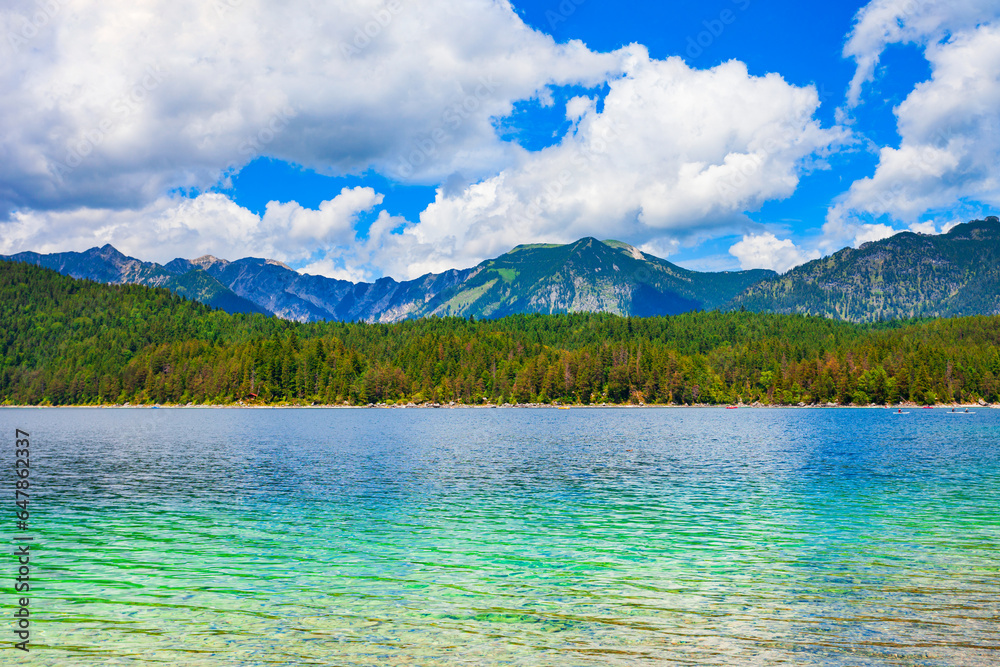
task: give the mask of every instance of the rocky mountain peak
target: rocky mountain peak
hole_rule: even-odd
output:
[[[188,260],[190,264],[206,270],[210,267],[219,264],[225,267],[231,263],[227,260],[218,258],[209,254],[207,254],[195,259]]]

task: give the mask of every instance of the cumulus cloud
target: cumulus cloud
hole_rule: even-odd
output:
[[[524,24],[505,0],[355,0],[351,2],[278,3],[271,0],[100,0],[51,0],[43,6],[31,0],[9,0],[0,11],[0,50],[0,220],[13,209],[122,208],[145,206],[172,188],[208,188],[224,173],[261,153],[330,173],[355,173],[371,168],[398,179],[436,182],[457,170],[475,178],[494,173],[506,163],[512,146],[497,138],[491,119],[509,114],[514,101],[544,95],[548,85],[597,85],[619,70],[621,55],[594,53],[578,41],[562,44]]]
[[[286,233],[296,247],[308,247],[307,244],[318,243],[323,247],[353,240],[355,223],[358,213],[372,210],[376,206],[382,203],[384,196],[367,187],[358,187],[351,189],[344,189],[335,199],[322,202],[317,210],[308,209],[295,202],[282,203],[274,201],[268,203],[260,227],[276,234]]]
[[[744,223],[744,211],[754,210],[768,200],[792,195],[803,172],[821,165],[817,159],[847,138],[843,130],[822,128],[813,116],[819,104],[816,88],[791,86],[778,75],[750,76],[744,64],[732,60],[710,70],[691,69],[680,59],[650,60],[644,48],[633,46],[622,77],[612,81],[600,113],[594,100],[572,99],[566,113],[577,120],[572,130],[555,145],[534,153],[521,153],[516,164],[455,194],[439,189],[435,201],[421,214],[419,223],[408,226],[397,243],[406,244],[412,274],[470,263],[498,254],[519,243],[535,241],[568,242],[584,236],[616,237],[668,247]]]
[[[899,148],[882,148],[875,176],[854,183],[846,199],[849,206],[878,214],[887,213],[900,220],[910,221],[929,209],[947,206],[963,198],[971,198],[991,203],[1000,203],[1000,167],[995,157],[1000,151],[1000,62],[1000,27],[999,23],[954,36],[948,42],[927,47],[926,55],[932,67],[932,78],[918,85],[896,110],[901,141]]]
[[[842,205],[836,205],[829,210],[823,229],[824,233],[817,246],[824,252],[833,252],[846,245],[857,247],[867,242],[881,240],[905,231],[930,235],[945,234],[958,225],[966,222],[976,214],[972,213],[963,216],[919,221],[910,223],[903,228],[894,227],[883,223],[867,222],[853,211]]]
[[[507,0],[353,0],[349,2],[276,3],[271,0],[137,0],[50,0],[42,22],[34,0],[10,0],[0,11],[0,33],[9,35],[0,67],[0,247],[5,251],[78,249],[109,242],[136,256],[159,260],[200,254],[269,256],[313,271],[355,279],[385,274],[404,278],[478,262],[526,241],[571,241],[582,236],[617,237],[665,252],[743,226],[745,212],[793,194],[803,173],[823,166],[823,157],[847,139],[846,130],[824,128],[813,118],[820,101],[814,86],[792,86],[776,74],[753,76],[736,60],[705,71],[690,68],[679,58],[652,60],[640,44],[601,54],[574,40],[563,45],[524,24]],[[446,184],[418,220],[404,221],[380,210],[382,196],[367,187],[348,191],[310,211],[294,202],[272,202],[260,217],[218,193],[189,198],[167,193],[206,190],[260,154],[332,174],[376,172],[398,182]],[[554,145],[534,153],[497,136],[496,120],[510,115],[515,102],[532,99],[551,103],[550,87],[576,84],[590,89],[608,84],[604,101],[582,95],[568,101],[565,111],[572,129]],[[372,228],[359,237],[355,224],[360,213],[378,214]]]
[[[295,203],[269,202],[262,217],[240,206],[221,193],[206,193],[194,198],[166,195],[137,210],[85,209],[70,211],[16,212],[11,221],[3,224],[5,233],[0,238],[0,253],[8,254],[28,248],[44,253],[81,250],[110,243],[123,252],[144,260],[166,262],[177,257],[193,258],[207,253],[232,259],[254,256],[301,264],[312,260],[314,272],[339,278],[350,272],[343,264],[325,259],[351,252],[357,240],[355,229],[359,216],[375,209],[382,202],[382,195],[367,187],[356,187],[342,192],[316,209],[306,209]],[[387,213],[376,232],[380,232],[391,222],[398,226],[402,220],[388,218]],[[367,277],[363,270],[355,269],[352,278]]]
[[[860,101],[864,84],[872,80],[881,55],[890,44],[912,43],[924,46],[944,40],[947,36],[971,30],[978,26],[1000,18],[1000,5],[994,0],[874,0],[859,11],[844,50],[844,56],[855,59],[857,67],[848,92],[848,106],[856,106]]]
[[[858,180],[830,209],[824,231],[828,247],[847,239],[888,235],[896,229],[885,224],[872,225],[872,221],[883,216],[912,227],[927,213],[960,207],[971,202],[994,206],[1000,204],[1000,169],[995,156],[1000,153],[1000,12],[998,3],[969,0],[955,2],[875,0],[863,10],[845,52],[858,60],[858,69],[847,101],[856,103],[884,47],[894,42],[910,42],[922,45],[933,76],[918,85],[894,111],[901,140],[898,147],[882,147],[874,175]]]
[[[819,241],[819,247],[826,253],[833,252],[847,245],[857,247],[866,242],[879,240],[890,237],[900,231],[887,224],[870,222],[866,217],[858,214],[844,203],[837,203],[828,210],[822,236]]]
[[[772,233],[767,233],[744,235],[741,241],[732,246],[728,252],[739,260],[742,269],[768,269],[783,273],[807,261],[819,258],[820,254],[816,251],[806,252],[800,249],[789,239],[779,239]]]

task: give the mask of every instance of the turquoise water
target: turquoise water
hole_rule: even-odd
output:
[[[957,418],[935,409],[897,417],[880,410],[573,409],[568,410],[24,410],[0,410],[0,431],[12,446],[15,427],[32,432],[34,569],[32,654],[3,649],[0,663],[43,665],[655,665],[663,664],[990,665],[1000,664],[1000,409]],[[4,584],[3,604],[9,613],[15,597]],[[3,484],[14,487],[7,464]]]

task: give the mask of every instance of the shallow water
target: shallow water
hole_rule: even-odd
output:
[[[955,419],[938,409],[897,416],[881,410],[550,409],[526,410],[36,410],[0,409],[0,427],[12,460],[15,427],[32,432],[33,631],[31,665],[637,665],[648,664],[996,665],[1000,660],[1000,410]],[[0,664],[26,664],[26,657],[5,649]],[[6,586],[3,602],[9,611],[15,597]]]

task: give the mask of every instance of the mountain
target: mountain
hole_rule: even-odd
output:
[[[732,308],[781,313],[802,313],[858,322],[915,317],[944,317],[1000,313],[1000,221],[996,216],[956,226],[944,235],[927,235],[905,232],[880,241],[867,243],[856,249],[848,248],[827,257],[804,264],[782,275],[752,286],[729,304]]]
[[[110,284],[137,284],[166,288],[177,294],[232,313],[252,313],[273,314],[267,309],[241,297],[199,268],[195,267],[183,272],[171,271],[158,264],[138,260],[124,255],[109,244],[101,248],[93,248],[82,253],[71,252],[43,255],[32,252],[24,252],[9,256],[0,256],[0,259],[31,264],[50,269],[75,278]]]
[[[761,270],[736,272],[704,273],[687,270],[621,242],[586,238],[567,245],[522,245],[496,259],[483,262],[463,281],[441,292],[418,312],[422,315],[497,317],[520,313],[604,312],[635,316],[672,315],[693,311],[720,308],[751,285],[775,276],[773,272]]]
[[[522,245],[501,256],[467,269],[447,271],[401,282],[386,277],[371,283],[358,283],[299,273],[278,261],[254,258],[229,261],[208,255],[195,259],[176,259],[163,266],[125,256],[109,245],[79,253],[40,254],[27,252],[3,258],[48,267],[66,275],[107,283],[136,283],[165,289],[231,312],[259,312],[297,321],[351,321],[390,322],[433,316],[496,318],[519,313],[602,312],[634,316],[670,315],[711,309],[807,314],[857,322],[916,317],[943,317],[1000,313],[1000,219],[992,217],[959,225],[941,236],[906,232],[804,264],[782,275],[764,270],[706,273],[687,270],[618,241],[585,238],[567,245]]]
[[[294,323],[274,318],[233,316],[160,289],[140,285],[114,286],[78,280],[29,264],[0,261],[0,405],[214,404],[359,405],[382,403],[455,403],[469,405],[520,403],[599,404],[828,404],[944,403],[1000,400],[997,351],[1000,344],[1000,316],[864,325],[796,315],[711,311],[656,318],[628,319],[605,314],[516,315],[498,319],[424,318],[393,324]]]
[[[464,280],[473,270],[453,270],[438,274],[429,274],[413,281],[399,282],[386,277],[373,283],[356,283],[319,276],[301,274],[274,260],[247,258],[231,262],[210,256],[192,260],[176,259],[166,265],[167,270],[179,272],[201,269],[242,297],[260,305],[283,318],[303,322],[320,320],[391,322],[422,315],[427,302],[440,292]]]
[[[27,252],[4,258],[39,265],[73,277],[108,283],[136,283],[163,288],[232,312],[264,312],[301,322],[322,320],[388,322],[438,315],[451,316],[497,317],[517,313],[602,312],[638,316],[665,315],[722,307],[748,287],[777,274],[761,270],[737,272],[703,273],[686,270],[620,242],[587,238],[568,245],[522,245],[499,257],[469,269],[445,271],[401,283],[387,277],[371,283],[358,283],[298,273],[278,261],[254,258],[232,261],[206,256],[191,260],[177,258],[163,266],[127,257],[108,245],[81,253],[36,254]]]

